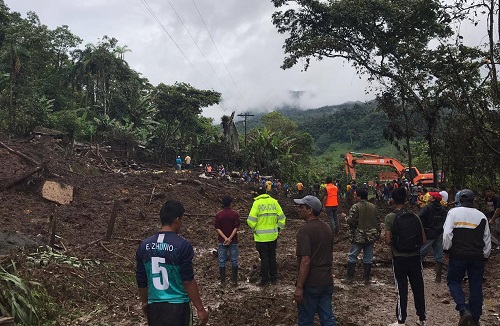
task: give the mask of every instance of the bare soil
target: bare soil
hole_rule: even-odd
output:
[[[81,152],[77,155],[67,157],[59,145],[48,141],[7,142],[8,147],[23,153],[38,162],[47,162],[47,170],[31,177],[14,187],[0,192],[0,262],[3,266],[15,260],[19,273],[25,278],[43,283],[57,307],[59,315],[51,317],[59,325],[147,325],[139,307],[135,279],[134,255],[140,240],[159,230],[159,209],[166,199],[178,199],[185,205],[186,214],[181,235],[191,241],[195,249],[195,270],[204,303],[208,307],[210,316],[209,325],[296,325],[296,307],[292,299],[297,267],[295,252],[295,235],[302,221],[298,220],[292,198],[277,196],[288,218],[287,227],[280,235],[278,243],[279,283],[262,288],[257,287],[259,261],[252,237],[244,221],[253,201],[250,186],[240,181],[201,177],[199,172],[175,174],[172,166],[160,167],[142,164],[140,170],[131,169],[120,160],[92,151]],[[349,245],[344,224],[335,247],[333,272],[335,277],[334,310],[339,326],[384,325],[395,321],[396,295],[391,265],[389,248],[380,242],[376,244],[372,285],[364,286],[361,279],[361,266],[358,267],[354,284],[345,286],[340,281],[344,274]],[[235,197],[234,207],[242,216],[242,227],[239,232],[240,244],[240,283],[239,287],[221,286],[218,281],[218,265],[216,255],[216,237],[213,225],[214,214],[220,209],[220,198],[227,194]],[[438,284],[434,283],[433,261],[429,256],[424,264],[427,313],[429,325],[456,325],[459,318],[445,282]],[[499,251],[494,250],[486,268],[482,325],[500,325]],[[0,187],[34,169],[36,165],[0,146]],[[61,206],[42,198],[41,187],[47,179],[74,186],[74,198],[71,204]],[[56,251],[50,255],[44,254],[49,235],[49,216],[56,217]],[[114,203],[119,207],[111,241],[104,241]],[[410,294],[407,325],[415,325],[417,319]],[[380,214],[385,215],[390,208],[381,206]],[[339,211],[346,212],[347,208],[344,202]]]

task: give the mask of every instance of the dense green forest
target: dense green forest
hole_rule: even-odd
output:
[[[388,123],[386,115],[376,110],[376,102],[372,101],[367,103],[355,102],[306,110],[302,110],[298,108],[277,108],[276,111],[280,112],[285,117],[297,123],[298,128],[307,132],[313,137],[316,149],[316,155],[325,154],[331,146],[340,143],[348,143],[351,150],[360,151],[362,150],[375,151],[389,142],[384,138],[384,129]],[[254,116],[247,119],[247,129],[262,127],[261,119],[266,113],[256,113]],[[240,133],[244,133],[244,124],[242,120],[236,124]]]
[[[202,109],[219,103],[223,95],[215,91],[197,89],[186,83],[152,85],[141,73],[130,68],[125,58],[129,48],[113,37],[105,36],[93,43],[86,44],[65,25],[50,30],[32,11],[25,18],[12,11],[0,0],[0,131],[14,137],[28,136],[36,125],[56,129],[64,133],[67,146],[71,146],[75,140],[101,144],[111,141],[120,141],[135,149],[141,144],[140,159],[161,163],[172,163],[176,155],[190,154],[196,162],[212,161],[236,169],[254,168],[285,180],[315,181],[329,174],[342,175],[342,152],[356,151],[395,156],[408,165],[416,166],[421,170],[443,171],[449,183],[476,186],[499,183],[500,134],[499,93],[496,62],[500,60],[498,44],[493,36],[500,33],[497,26],[477,17],[498,18],[498,4],[490,7],[479,1],[475,6],[464,6],[465,1],[455,1],[451,6],[432,0],[394,2],[382,0],[347,0],[331,2],[273,0],[277,10],[271,19],[279,32],[288,34],[284,46],[285,56],[282,68],[287,69],[302,61],[305,69],[317,59],[343,58],[374,83],[368,91],[377,99],[368,103],[353,102],[309,110],[297,108],[278,108],[273,112],[258,115],[259,108],[253,109],[254,118],[248,120],[246,137],[239,121],[239,147],[231,143],[232,118],[224,115],[219,122],[202,116]],[[469,47],[453,26],[470,21],[485,26],[484,44]],[[294,3],[293,9],[281,10],[286,3]],[[137,159],[138,152],[126,153]]]

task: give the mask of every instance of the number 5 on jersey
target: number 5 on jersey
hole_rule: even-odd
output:
[[[161,264],[165,264],[165,258],[159,257],[151,257],[152,268],[152,272],[153,276],[152,278],[154,287],[159,290],[165,290],[169,288],[168,274],[167,269],[163,266],[161,266]],[[155,274],[160,274],[158,275],[153,275]]]

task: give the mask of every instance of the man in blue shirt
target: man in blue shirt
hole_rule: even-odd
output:
[[[177,156],[176,161],[176,169],[177,171],[181,171],[182,160],[180,156]]]
[[[158,233],[142,241],[136,253],[136,277],[142,309],[147,317],[149,326],[187,326],[192,325],[192,314],[190,302],[195,306],[200,325],[206,325],[208,320],[208,313],[204,308],[194,276],[192,261],[194,254],[193,248],[189,241],[177,235],[182,225],[182,217],[184,213],[184,207],[179,201],[169,200],[161,207],[160,216],[162,227]]]

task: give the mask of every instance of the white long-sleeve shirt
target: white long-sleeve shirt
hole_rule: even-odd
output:
[[[456,207],[449,211],[444,225],[443,242],[443,250],[449,251],[451,256],[472,257],[478,257],[482,254],[484,258],[488,258],[491,251],[491,235],[486,216],[480,211],[474,208],[466,207]]]

